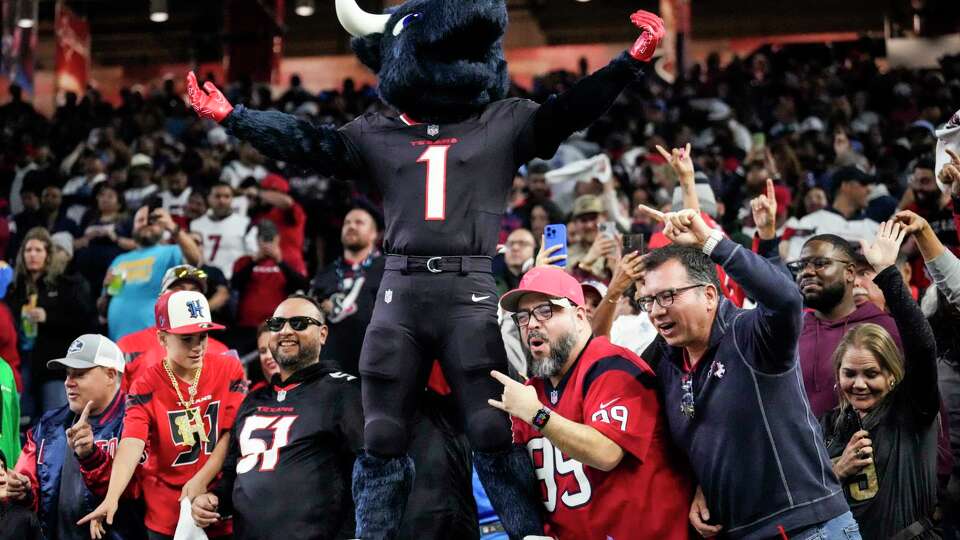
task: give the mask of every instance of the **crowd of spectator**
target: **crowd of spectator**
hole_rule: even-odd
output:
[[[754,457],[767,462],[791,459],[775,479],[756,472],[756,482],[797,481],[785,496],[837,496],[828,489],[841,489],[864,538],[960,538],[960,261],[959,158],[955,175],[936,160],[937,132],[960,107],[960,57],[945,57],[937,70],[882,69],[869,41],[837,46],[770,47],[723,65],[715,54],[670,85],[650,75],[629,88],[602,119],[564,143],[553,159],[530,162],[517,173],[503,217],[494,271],[500,294],[519,288],[530,269],[558,263],[579,282],[586,320],[576,330],[602,336],[640,356],[667,386],[665,414],[678,420],[711,413],[706,403],[695,403],[689,369],[672,369],[671,359],[717,354],[705,377],[720,379],[733,365],[726,355],[746,354],[759,376],[757,413],[741,413],[773,430],[816,424],[817,435]],[[92,87],[84,96],[68,95],[51,119],[37,113],[15,85],[0,112],[0,395],[0,519],[16,520],[17,532],[43,527],[48,536],[74,538],[70,523],[93,510],[104,495],[121,508],[150,483],[132,473],[144,446],[125,447],[122,480],[112,481],[100,450],[117,451],[116,395],[128,392],[135,373],[158,372],[151,384],[167,384],[160,367],[172,345],[158,346],[158,298],[183,291],[202,296],[211,321],[228,329],[202,346],[208,355],[235,351],[255,388],[268,388],[271,377],[296,373],[273,359],[270,331],[264,324],[290,295],[301,292],[316,300],[316,320],[330,328],[314,351],[320,362],[357,376],[359,354],[384,270],[380,197],[363,183],[332,178],[264,157],[253,147],[190,111],[177,80],[146,92],[124,89],[119,104],[106,103]],[[764,485],[736,487],[693,428],[675,437],[700,481],[679,488],[692,503],[689,521],[700,534],[749,535],[751,511],[776,508]],[[230,102],[257,109],[275,108],[315,123],[342,125],[365,111],[386,108],[370,87],[309,92],[296,77],[278,98],[267,88],[238,82],[224,88]],[[124,361],[105,365],[104,380],[81,382],[70,363],[54,366],[82,335],[100,333],[117,344]],[[51,462],[83,473],[84,489],[72,478],[75,501],[37,489],[36,445],[48,437],[53,453],[74,450],[77,458]],[[202,460],[161,489],[199,497],[224,461],[230,439],[214,439]],[[504,311],[499,324],[514,380],[537,376],[523,328]],[[554,72],[510,93],[540,101],[571,86],[581,74]],[[712,445],[763,429],[751,421],[731,428],[713,411],[715,425],[699,428]],[[453,455],[465,451],[463,436],[443,439],[448,419],[426,412],[423,440],[442,439]],[[707,260],[683,254],[683,237],[688,232],[719,231]],[[110,449],[84,446],[85,433],[57,428],[86,425],[90,398],[94,430],[115,442]],[[542,248],[548,224],[566,225],[566,257]],[[707,332],[679,348],[671,339],[685,323]],[[815,488],[803,485],[818,467],[831,468],[837,480]],[[172,535],[168,516],[147,510],[150,531]],[[191,374],[185,341],[174,371],[189,383]],[[16,500],[30,501],[40,520],[7,509]],[[769,376],[791,372],[798,365],[798,380],[787,390]],[[435,397],[449,393],[435,367],[429,390]],[[146,442],[156,418],[143,416],[139,436]],[[749,331],[738,318],[741,308],[755,308]],[[122,538],[136,537],[137,523],[120,524]],[[203,499],[204,516],[214,516],[217,497]],[[708,518],[711,511],[728,519],[726,532]],[[700,325],[695,305],[714,310]],[[33,468],[15,468],[22,449]],[[711,335],[714,315],[725,329]],[[699,288],[684,301],[682,286]],[[461,499],[436,502],[461,509]],[[413,538],[421,522],[403,530]]]

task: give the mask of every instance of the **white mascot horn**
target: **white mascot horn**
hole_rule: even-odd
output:
[[[362,37],[373,34],[384,32],[390,16],[389,14],[372,14],[365,11],[359,7],[355,0],[336,0],[336,12],[340,23],[346,31],[355,37]]]

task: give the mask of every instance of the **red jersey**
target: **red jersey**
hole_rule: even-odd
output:
[[[620,463],[609,473],[593,468],[566,456],[536,429],[524,422],[513,419],[514,443],[525,445],[531,457],[541,488],[546,514],[546,533],[558,539],[688,539],[687,515],[692,497],[691,479],[678,451],[672,445],[656,387],[655,374],[645,362],[629,350],[613,345],[603,336],[591,340],[572,367],[555,388],[548,379],[532,378],[526,383],[535,388],[541,402],[566,419],[592,427],[621,447],[624,455]]]
[[[165,351],[157,338],[157,326],[152,326],[125,336],[118,341],[117,345],[124,354],[125,360],[124,371],[121,383],[121,389],[127,393],[133,381],[150,366],[157,364],[165,357]],[[229,349],[222,343],[212,337],[208,337],[207,354],[217,355],[227,353]]]
[[[285,209],[274,207],[267,212],[255,218],[255,223],[263,219],[268,219],[276,225],[280,239],[280,247],[283,260],[295,270],[305,276],[307,271],[303,253],[305,238],[306,213],[298,203],[294,202],[290,208]]]
[[[150,530],[168,535],[174,534],[179,513],[179,497],[182,486],[196,474],[208,459],[221,435],[231,430],[240,404],[246,393],[246,381],[239,361],[231,356],[210,354],[205,355],[197,393],[196,402],[204,422],[208,442],[198,441],[191,446],[185,442],[178,428],[178,421],[186,415],[168,375],[161,362],[148,366],[132,384],[128,397],[122,437],[146,441],[150,456],[145,466],[142,485],[147,508],[145,523]],[[189,384],[177,378],[182,396],[189,396]],[[208,532],[212,537],[226,531],[216,528]]]

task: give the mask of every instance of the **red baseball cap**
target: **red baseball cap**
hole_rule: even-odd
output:
[[[566,298],[576,305],[584,305],[584,296],[580,283],[572,276],[557,266],[539,266],[532,269],[525,274],[517,288],[506,293],[500,298],[500,305],[504,310],[512,312],[518,311],[518,306],[523,295],[531,293],[540,293],[550,297],[559,298]]]
[[[260,185],[262,189],[277,191],[283,193],[289,193],[290,190],[289,183],[285,178],[275,173],[270,173],[265,176]]]
[[[195,291],[167,291],[160,296],[155,305],[155,321],[157,329],[178,335],[199,333],[214,330],[224,330],[224,326],[212,322],[209,305],[206,298],[202,293]]]

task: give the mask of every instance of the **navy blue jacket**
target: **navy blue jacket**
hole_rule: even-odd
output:
[[[726,238],[717,245],[710,257],[759,304],[754,310],[743,310],[722,298],[712,327],[708,351],[692,370],[694,409],[692,418],[682,413],[681,405],[684,368],[683,348],[670,347],[659,337],[643,355],[655,362],[672,438],[685,451],[706,498],[711,517],[722,525],[725,538],[776,538],[778,525],[789,532],[827,521],[848,511],[848,506],[832,468],[816,418],[812,414],[804,391],[798,359],[798,342],[802,324],[802,297],[796,285],[770,262]]]
[[[77,420],[77,416],[66,405],[45,413],[28,435],[27,442],[17,463],[16,471],[29,476],[34,487],[35,506],[46,536],[50,538],[57,527],[61,477],[66,452],[72,451],[67,446],[66,430]],[[112,402],[99,417],[90,417],[89,422],[93,430],[96,449],[89,457],[79,460],[83,484],[87,488],[82,506],[87,514],[94,510],[102,501],[108,487],[113,457],[121,438],[125,409],[125,394],[119,390]],[[111,540],[126,540],[144,538],[145,534],[142,512],[133,501],[122,499],[112,527],[108,527],[107,538]]]

